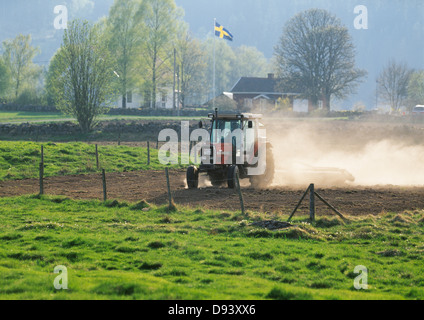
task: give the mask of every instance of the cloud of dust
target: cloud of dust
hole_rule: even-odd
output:
[[[274,186],[283,186],[306,185],[312,183],[329,186],[344,186],[348,185],[357,186],[393,185],[402,186],[424,186],[424,144],[405,142],[389,135],[383,138],[382,134],[373,135],[369,128],[362,134],[351,127],[345,130],[340,125],[333,128],[331,123],[327,124],[300,123],[291,125],[274,123],[267,130],[267,138],[272,143],[276,172],[274,182]],[[349,181],[350,176],[354,176],[354,181]]]

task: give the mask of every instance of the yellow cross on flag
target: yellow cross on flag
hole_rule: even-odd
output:
[[[215,22],[215,35],[220,38],[223,39],[230,40],[228,41],[233,41],[233,36],[229,31],[219,24],[220,23]]]

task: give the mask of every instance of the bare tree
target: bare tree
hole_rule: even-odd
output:
[[[57,107],[64,112],[76,118],[83,132],[87,132],[91,131],[96,122],[96,117],[101,114],[106,110],[105,105],[110,97],[112,97],[113,69],[113,60],[108,51],[99,26],[92,26],[86,21],[73,20],[68,26],[64,33],[63,44],[50,63],[47,82],[48,88],[55,101]]]
[[[279,72],[284,84],[293,90],[301,90],[304,97],[309,99],[316,105],[320,99],[324,99],[324,108],[330,111],[330,102],[332,97],[343,98],[354,92],[363,77],[367,75],[366,71],[355,68],[355,49],[347,29],[338,18],[321,9],[311,9],[298,14],[287,23],[282,36],[275,50],[275,55]]]
[[[390,60],[383,70],[380,74],[377,80],[378,89],[380,97],[386,102],[390,104],[392,112],[397,112],[403,105],[408,95],[408,86],[410,78],[414,70],[409,69],[406,63],[399,63],[394,60]]]

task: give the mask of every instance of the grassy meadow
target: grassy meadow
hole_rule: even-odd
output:
[[[388,213],[375,217],[356,218],[347,224],[334,217],[321,217],[312,225],[298,217],[293,223],[295,227],[286,230],[270,231],[251,226],[251,222],[288,217],[272,217],[250,211],[246,217],[236,212],[220,212],[181,207],[169,212],[167,207],[156,207],[143,202],[133,204],[129,203],[89,201],[75,201],[60,197],[27,196],[0,199],[0,299],[206,299],[242,300],[335,299],[424,299],[423,242],[424,211],[398,213]],[[367,266],[369,273],[368,290],[354,290],[355,267],[359,265]],[[55,290],[53,283],[57,275],[52,272],[57,265],[67,266],[68,274],[68,290]]]
[[[177,206],[175,210],[151,205],[143,201],[136,203],[88,201],[75,201],[63,197],[43,196],[23,196],[12,198],[0,198],[0,299],[135,299],[230,300],[389,299],[424,299],[424,272],[423,268],[424,236],[424,211],[402,212],[352,218],[346,223],[334,217],[320,217],[313,225],[297,216],[290,229],[271,231],[252,226],[251,223],[271,219],[285,221],[288,217],[251,212],[244,216],[237,212],[215,211]],[[95,146],[83,143],[44,143],[45,176],[92,173],[96,171]],[[0,181],[38,177],[41,144],[32,142],[10,142],[0,141]],[[112,145],[99,147],[100,166],[111,172],[157,169],[164,168],[157,162],[157,150],[151,149],[151,166],[147,165],[147,148]],[[360,265],[368,269],[368,290],[354,289],[355,267]],[[54,271],[55,266],[65,266],[68,271],[68,290],[56,290],[53,284],[57,275]]]
[[[81,174],[87,174],[97,172],[97,166],[95,154],[95,145],[83,143],[52,143],[16,142],[0,141],[0,181],[33,178],[37,178],[39,174],[39,164],[41,160],[41,144],[44,148],[45,176],[47,177],[51,176]],[[159,163],[158,156],[158,150],[154,149],[155,146],[151,144],[150,154],[151,158],[150,166],[147,163],[148,156],[147,148],[111,145],[101,146],[98,147],[100,168],[104,168],[108,172],[120,172],[142,170],[153,170],[164,169],[163,165]]]
[[[58,112],[37,112],[15,111],[0,111],[0,123],[9,123],[44,122],[69,121],[77,121],[68,115],[63,114]],[[178,121],[191,120],[202,119],[199,117],[164,117],[159,116],[155,117],[145,116],[133,116],[113,115],[109,115],[108,114],[99,116],[98,120],[102,121],[119,120],[144,120],[155,121],[159,120],[164,121],[172,120]]]

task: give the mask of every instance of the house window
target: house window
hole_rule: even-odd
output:
[[[128,93],[127,91],[127,103],[131,103],[133,102],[133,98],[132,93],[130,90]]]

